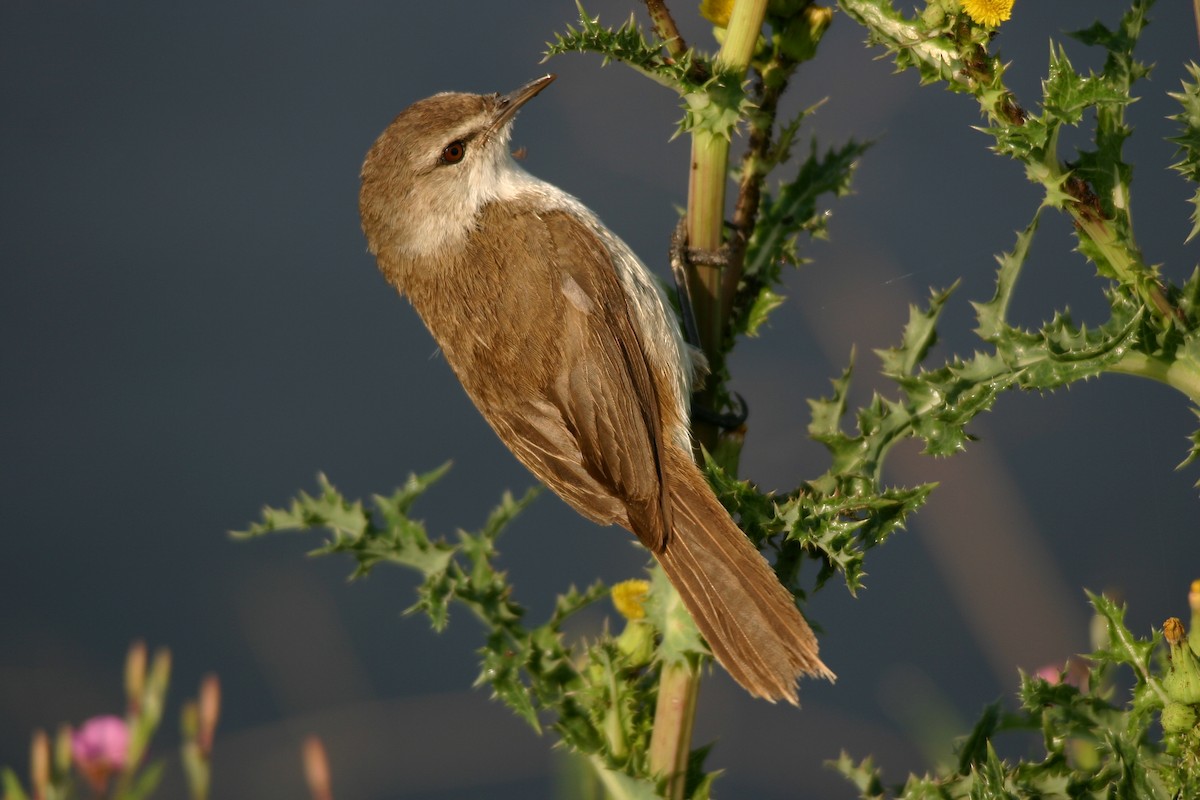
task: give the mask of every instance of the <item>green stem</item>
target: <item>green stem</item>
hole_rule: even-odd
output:
[[[643,782],[608,768],[605,764],[603,757],[596,755],[590,755],[587,760],[604,789],[605,797],[609,800],[635,800],[646,797],[646,786]]]
[[[650,770],[668,777],[667,798],[683,798],[686,782],[686,770],[699,685],[699,666],[685,661],[663,665],[660,677],[657,707],[649,754]],[[729,140],[724,136],[702,128],[692,130],[692,157],[689,179],[687,226],[689,247],[712,252],[719,250],[723,241],[726,184],[728,179]],[[691,265],[688,276],[689,290],[703,349],[713,367],[717,367],[726,320],[722,312],[722,277],[719,265]],[[717,56],[715,72],[740,81],[748,68],[765,19],[767,0],[738,0],[733,9],[723,46]],[[712,449],[717,442],[714,431],[696,431],[698,439]],[[708,397],[712,399],[714,387],[709,386]]]
[[[1200,38],[1200,0],[1194,0],[1193,3],[1194,14],[1196,22],[1197,28],[1198,38]]]
[[[1128,243],[1118,239],[1112,229],[1110,221],[1092,218],[1075,205],[1068,208],[1081,233],[1089,238],[1102,254],[1121,283],[1132,288],[1142,302],[1161,318],[1169,322],[1175,318],[1174,310],[1157,282],[1144,280],[1151,273],[1139,257],[1133,253]]]
[[[715,253],[722,246],[726,186],[728,177],[729,141],[725,135],[697,127],[692,133],[692,158],[689,185],[688,220],[688,243],[691,248]],[[716,72],[741,81],[750,63],[765,19],[767,0],[738,0],[733,9],[723,44],[716,58]],[[723,332],[721,269],[719,265],[696,266],[689,282],[703,350],[715,367],[719,355]]]
[[[1187,396],[1193,403],[1200,404],[1200,365],[1189,360],[1179,359],[1169,360],[1130,350],[1109,368],[1114,372],[1148,378],[1162,382],[1178,390]]]
[[[692,133],[692,158],[689,182],[688,227],[688,247],[714,253],[721,247],[729,150],[729,141],[723,136],[707,130],[697,129]],[[719,264],[704,263],[690,266],[693,274],[689,275],[689,285],[692,305],[700,336],[700,345],[711,363],[715,364],[720,351],[721,337],[721,269]]]
[[[737,0],[734,7],[727,27],[725,40],[716,58],[728,69],[744,74],[750,63],[760,35],[768,4],[767,0]]]
[[[654,729],[649,750],[649,762],[652,773],[668,778],[664,797],[668,800],[682,800],[685,796],[687,764],[699,685],[698,667],[689,660],[663,664],[660,677]]]

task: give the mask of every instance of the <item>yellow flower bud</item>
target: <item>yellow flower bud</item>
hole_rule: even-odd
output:
[[[634,579],[621,582],[611,588],[612,601],[618,612],[628,620],[642,620],[646,615],[644,603],[650,587],[649,581]]]
[[[1184,637],[1184,627],[1181,621],[1175,617],[1167,619],[1163,624],[1163,628],[1164,636],[1171,647],[1173,654],[1176,647]]]
[[[727,28],[731,16],[735,0],[701,0],[700,9],[701,15],[715,25],[721,28]]]
[[[1200,703],[1200,662],[1186,640],[1182,623],[1176,618],[1170,618],[1163,625],[1164,635],[1170,647],[1170,666],[1162,681],[1163,688],[1169,698],[1174,702],[1189,705]]]

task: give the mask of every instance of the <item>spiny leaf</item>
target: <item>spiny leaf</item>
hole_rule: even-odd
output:
[[[941,30],[930,30],[919,17],[911,20],[898,13],[889,0],[839,0],[840,8],[870,31],[870,42],[886,47],[895,57],[898,70],[916,66],[923,82],[945,81],[950,88],[966,89],[966,81],[959,43],[938,34]]]
[[[1189,435],[1188,440],[1190,444],[1188,452],[1185,458],[1175,469],[1183,469],[1200,458],[1200,428]],[[1192,407],[1193,414],[1200,418],[1200,409]],[[1200,481],[1198,481],[1196,486],[1200,486]]]
[[[489,685],[494,699],[499,699],[540,734],[541,727],[529,688],[520,678],[521,653],[513,651],[511,640],[498,630],[488,636],[487,644],[481,652],[482,657],[481,670],[474,686]]]
[[[846,437],[840,426],[847,409],[847,397],[853,370],[854,354],[852,350],[848,364],[840,377],[830,380],[834,390],[831,396],[808,400],[811,412],[811,420],[807,429],[810,437],[817,441],[833,445]]]
[[[745,335],[752,337],[757,337],[761,326],[766,322],[771,312],[783,304],[787,298],[774,292],[768,285],[761,290],[747,313],[745,328]]]
[[[934,293],[928,306],[923,310],[914,304],[909,306],[909,320],[903,331],[901,344],[896,347],[876,351],[882,362],[881,372],[895,378],[903,378],[911,376],[919,363],[923,360],[936,341],[936,323],[945,304],[956,287],[957,283],[946,290]]]
[[[736,70],[717,70],[708,80],[683,95],[685,115],[678,128],[675,136],[699,130],[707,132],[713,136],[729,140],[740,123],[751,112],[753,105],[746,94],[742,74]]]
[[[1182,92],[1169,94],[1182,106],[1181,112],[1170,118],[1180,124],[1181,132],[1170,140],[1179,146],[1181,158],[1171,167],[1193,183],[1200,183],[1200,66],[1193,62],[1186,66],[1192,80],[1182,82]],[[1192,219],[1193,225],[1187,237],[1187,241],[1191,241],[1200,230],[1200,188],[1198,188],[1190,200],[1193,206]]]
[[[1125,87],[1114,86],[1112,82],[1094,75],[1082,76],[1073,68],[1063,47],[1051,49],[1048,77],[1043,82],[1043,108],[1048,115],[1062,124],[1075,125],[1079,123],[1085,110],[1107,104],[1122,106],[1132,102]]]
[[[995,292],[992,299],[986,303],[973,303],[977,315],[978,325],[975,331],[979,337],[987,341],[995,341],[1010,328],[1007,323],[1007,312],[1020,271],[1025,262],[1040,219],[1040,212],[1036,214],[1025,230],[1018,234],[1016,244],[1012,251],[996,258],[1000,265],[997,275]]]
[[[796,263],[792,237],[796,231],[814,227],[819,198],[826,194],[841,196],[849,190],[854,168],[858,160],[870,147],[872,143],[850,140],[840,147],[827,150],[824,154],[818,154],[816,141],[811,142],[810,152],[794,179],[783,184],[776,195],[765,194],[762,200],[761,218],[748,245],[745,272],[751,276],[763,276],[758,280],[773,282],[782,263]]]
[[[1151,676],[1150,654],[1158,643],[1158,635],[1149,640],[1137,640],[1124,624],[1125,607],[1103,596],[1089,591],[1087,595],[1099,615],[1105,619],[1108,635],[1108,644],[1092,653],[1091,658],[1112,663],[1127,665],[1133,669],[1139,681],[1144,682],[1152,688],[1162,703],[1166,704],[1166,696],[1157,680]]]
[[[647,617],[659,632],[662,638],[658,653],[660,659],[665,663],[679,663],[700,654],[708,654],[708,649],[704,644],[692,618],[683,605],[678,593],[672,589],[664,572],[657,568],[652,574],[651,589],[645,603]]]
[[[673,59],[665,57],[662,42],[648,40],[633,16],[616,29],[602,26],[598,17],[590,17],[578,1],[579,27],[568,26],[566,33],[556,34],[554,42],[548,43],[544,59],[570,52],[591,52],[601,54],[605,65],[611,60],[626,64],[657,82],[682,94],[698,90],[700,86],[692,78],[695,55],[690,51],[680,58]]]

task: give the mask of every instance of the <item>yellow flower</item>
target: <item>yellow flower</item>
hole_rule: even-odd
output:
[[[977,23],[989,26],[997,26],[1003,21],[1010,19],[1014,0],[962,0],[962,5],[967,14]]]
[[[644,618],[646,614],[643,604],[651,586],[648,581],[634,579],[621,582],[613,586],[611,590],[613,604],[624,617],[630,620],[639,620]]]
[[[701,15],[720,28],[726,28],[729,22],[734,4],[734,0],[701,0],[700,9]]]

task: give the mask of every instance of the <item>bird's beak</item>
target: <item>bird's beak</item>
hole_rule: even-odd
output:
[[[547,74],[507,94],[499,96],[496,107],[496,116],[490,127],[490,131],[499,131],[510,122],[520,108],[555,80],[556,74]]]

